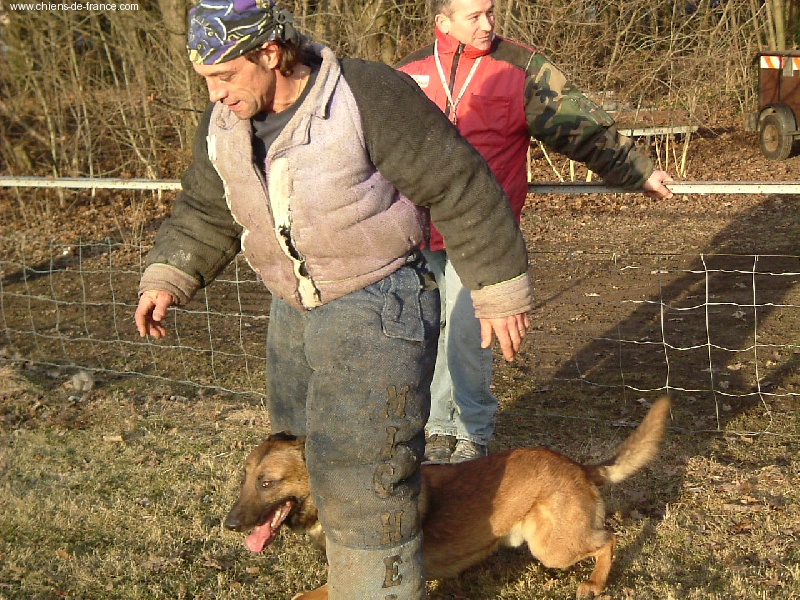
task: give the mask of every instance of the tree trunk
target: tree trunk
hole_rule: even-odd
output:
[[[167,42],[172,59],[178,64],[185,64],[186,53],[187,16],[188,12],[188,0],[158,0],[158,4],[167,34]]]

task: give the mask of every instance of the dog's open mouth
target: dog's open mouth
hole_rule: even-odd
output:
[[[245,543],[248,548],[251,552],[258,553],[262,552],[266,546],[272,542],[274,536],[291,512],[294,505],[293,501],[289,500],[278,507],[269,515],[264,523],[255,527],[251,533],[247,536]]]

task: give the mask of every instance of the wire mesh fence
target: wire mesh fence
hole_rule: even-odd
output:
[[[795,255],[625,253],[565,250],[536,252],[532,264],[537,299],[525,356],[530,376],[539,385],[577,384],[597,392],[678,392],[708,399],[711,414],[738,400],[768,402],[773,396],[795,397],[800,391],[795,373],[800,351],[797,336],[800,330],[800,263]],[[238,257],[211,286],[202,291],[187,307],[170,311],[167,339],[156,341],[139,337],[133,322],[137,286],[148,247],[140,243],[105,242],[45,243],[20,236],[13,256],[0,257],[0,344],[6,357],[64,370],[79,369],[116,376],[140,377],[265,397],[265,345],[271,296],[242,259]]]
[[[137,301],[137,288],[147,248],[137,244],[107,242],[49,243],[45,249],[39,242],[20,238],[17,244],[17,255],[0,260],[0,314],[7,344],[6,353],[13,357],[55,367],[78,367],[101,373],[141,376],[197,386],[263,396],[266,331],[270,298],[264,287],[238,257],[216,282],[185,308],[171,311],[168,339],[160,342],[140,338],[132,321]],[[48,257],[35,263],[26,258],[31,253]]]

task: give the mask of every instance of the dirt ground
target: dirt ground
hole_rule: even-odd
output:
[[[609,526],[620,534],[621,543],[609,598],[799,598],[800,577],[800,500],[795,483],[800,472],[799,364],[800,356],[800,196],[680,196],[657,202],[636,194],[613,196],[541,196],[530,199],[523,221],[537,291],[533,325],[521,356],[512,364],[498,359],[494,386],[501,403],[493,449],[522,445],[550,445],[580,460],[601,460],[626,435],[651,399],[669,390],[674,399],[673,419],[663,458],[641,480],[618,487],[609,494]],[[263,597],[266,576],[265,558],[233,554],[242,542],[218,526],[233,497],[238,466],[245,451],[269,425],[261,403],[264,319],[268,296],[253,282],[235,291],[221,281],[176,320],[185,346],[201,346],[211,333],[219,357],[210,367],[207,351],[175,358],[159,346],[140,346],[131,322],[140,255],[126,247],[113,253],[100,251],[103,239],[148,240],[169,209],[170,197],[128,199],[108,193],[68,196],[63,207],[43,217],[41,200],[29,200],[25,223],[17,199],[4,193],[0,202],[0,296],[5,334],[0,337],[0,376],[8,385],[2,392],[0,471],[11,481],[34,486],[11,450],[47,431],[65,441],[84,432],[104,430],[104,443],[137,448],[156,443],[143,432],[158,431],[179,448],[178,437],[192,438],[190,454],[208,462],[215,491],[199,495],[195,507],[209,516],[200,526],[207,540],[195,557],[188,549],[177,563],[146,556],[149,590],[126,597],[252,597]],[[701,131],[690,141],[685,181],[800,181],[800,155],[778,164],[761,157],[755,134],[732,130]],[[522,553],[491,560],[473,574],[431,587],[431,599],[508,598],[567,597],[581,576],[533,568]],[[35,570],[12,548],[18,526],[8,517],[0,525],[0,559],[12,560],[17,573],[0,577],[0,598],[27,596]],[[181,594],[161,580],[184,577],[179,570],[189,561],[224,588],[234,581],[233,595],[192,593],[193,582],[180,583]],[[157,471],[171,461],[165,448],[141,453],[135,464]],[[97,385],[80,393],[71,387],[77,364],[97,372]],[[217,307],[243,307],[254,318],[216,324]],[[92,597],[85,586],[59,583],[61,592],[37,597]],[[89,315],[79,301],[37,311],[37,297],[91,301]],[[554,171],[534,152],[536,181],[554,181]],[[96,344],[71,351],[50,331]],[[246,348],[251,362],[244,368],[235,354],[225,355],[227,344]],[[163,378],[112,375],[114,368],[149,373]],[[19,269],[22,262],[46,267],[47,277]],[[91,240],[93,251],[78,255],[79,240]],[[161,357],[158,374],[148,372],[151,356]],[[180,482],[181,462],[164,472]],[[205,421],[184,414],[192,402]],[[256,395],[221,392],[223,388],[256,391]],[[18,238],[22,231],[28,241],[22,257]],[[567,162],[555,159],[555,166],[566,174]],[[287,549],[279,545],[270,562]],[[663,166],[674,173],[674,158]],[[207,448],[222,443],[219,455]],[[169,381],[192,379],[190,386]],[[31,340],[31,325],[41,336]]]

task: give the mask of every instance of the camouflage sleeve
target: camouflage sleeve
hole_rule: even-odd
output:
[[[590,170],[602,176],[606,183],[638,190],[651,174],[654,168],[650,158],[636,150],[632,140],[620,134],[612,117],[570,83],[562,72],[543,55],[535,53],[527,69],[525,92],[525,109],[529,130],[532,137],[542,142],[549,148],[587,165]]]

